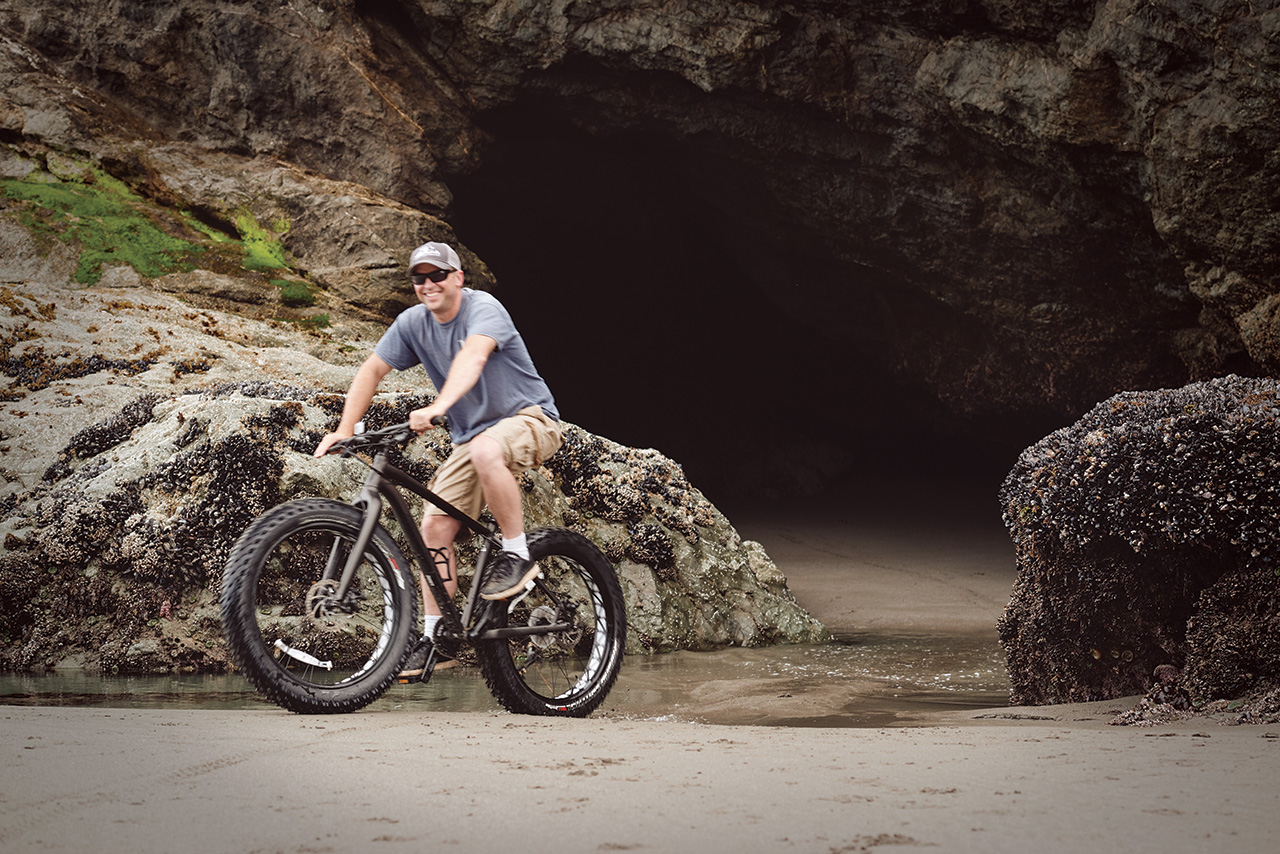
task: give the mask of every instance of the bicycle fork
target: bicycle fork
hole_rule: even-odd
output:
[[[344,562],[343,557],[344,550],[341,540],[335,538],[322,580],[329,581],[338,579],[337,584],[333,591],[333,604],[345,602],[352,581],[378,524],[382,507],[382,502],[377,490],[367,484],[353,505],[362,509],[363,515],[361,529]],[[341,574],[339,579],[338,563],[343,563]]]

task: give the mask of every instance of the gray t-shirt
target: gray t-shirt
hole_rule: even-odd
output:
[[[394,369],[404,370],[422,363],[437,389],[442,388],[452,361],[468,337],[479,333],[492,338],[498,343],[475,386],[450,409],[449,417],[452,439],[457,444],[469,441],[485,429],[527,407],[537,405],[549,416],[558,420],[559,415],[549,388],[537,372],[524,343],[506,310],[496,298],[486,292],[463,288],[461,308],[452,321],[443,324],[436,321],[424,305],[418,305],[401,312],[375,348],[375,353]]]

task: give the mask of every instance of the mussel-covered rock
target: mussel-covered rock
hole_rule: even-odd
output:
[[[1280,382],[1231,376],[1168,390],[1122,393],[1101,403],[1072,426],[1057,431],[1025,450],[1000,490],[1004,519],[1016,546],[1019,573],[1010,602],[998,623],[1016,704],[1033,704],[1100,699],[1147,692],[1158,666],[1170,664],[1184,672],[1183,684],[1197,702],[1264,691],[1280,684]]]
[[[366,471],[354,460],[312,458],[311,450],[341,414],[341,395],[265,382],[237,382],[168,397],[152,394],[140,397],[109,418],[75,433],[36,489],[11,506],[5,522],[8,540],[0,564],[0,668],[26,670],[72,664],[109,672],[223,669],[228,658],[219,630],[216,597],[231,545],[253,518],[282,500],[309,495],[354,499]],[[826,630],[794,602],[783,577],[757,544],[742,541],[727,520],[688,482],[679,466],[655,451],[626,448],[569,425],[567,446],[542,468],[523,475],[530,526],[561,525],[578,529],[600,545],[619,569],[630,622],[629,652],[821,640]],[[396,463],[420,479],[428,480],[449,449],[430,433],[410,445]],[[379,395],[366,419],[372,429],[404,420],[429,398],[407,394]]]

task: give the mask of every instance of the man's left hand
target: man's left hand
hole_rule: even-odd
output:
[[[420,434],[433,427],[432,420],[436,418],[441,418],[446,414],[436,406],[432,405],[421,409],[414,410],[410,413],[408,422],[411,429]]]

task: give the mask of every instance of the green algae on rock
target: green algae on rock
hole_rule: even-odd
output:
[[[107,264],[128,264],[144,276],[153,278],[167,273],[192,269],[192,263],[184,257],[203,251],[201,246],[166,233],[146,211],[148,205],[125,185],[101,169],[86,165],[72,173],[64,170],[62,178],[36,168],[22,180],[0,179],[0,192],[18,204],[14,217],[31,231],[43,233],[81,247],[80,260],[74,278],[79,284],[92,285],[98,282]]]
[[[9,200],[6,213],[36,237],[61,241],[78,249],[79,259],[73,280],[82,285],[96,285],[109,265],[127,265],[147,279],[198,269],[237,268],[259,272],[289,271],[290,262],[278,235],[289,232],[288,220],[278,219],[267,229],[248,210],[236,213],[234,225],[238,240],[203,223],[188,210],[173,211],[144,198],[104,168],[88,162],[45,154],[43,167],[33,160],[23,178],[0,177],[0,194]],[[301,281],[281,279],[278,284],[290,304],[313,304],[315,286]]]

